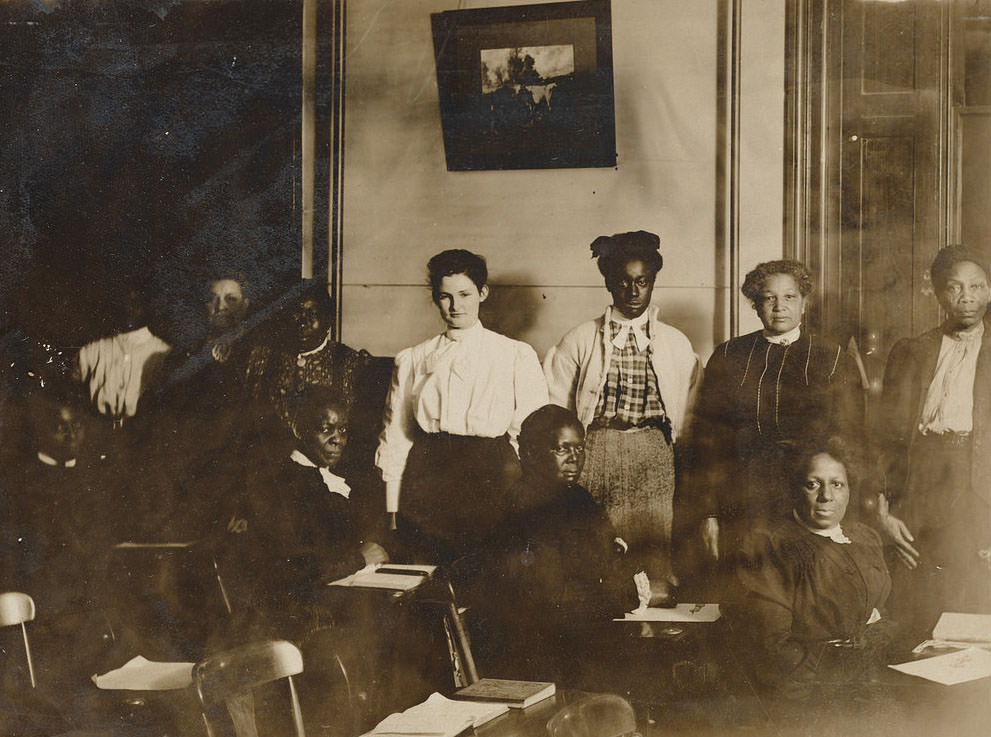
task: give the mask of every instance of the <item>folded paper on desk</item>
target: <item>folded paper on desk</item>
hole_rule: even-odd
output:
[[[953,685],[991,676],[991,653],[978,648],[970,648],[940,656],[888,666],[895,670],[946,685]]]
[[[436,566],[430,565],[390,564],[384,565],[368,566],[346,577],[333,581],[329,585],[334,586],[387,589],[401,591],[409,590],[416,587],[436,571]]]
[[[613,621],[655,622],[714,622],[720,618],[719,604],[698,604],[682,603],[672,608],[646,607],[629,612],[622,618],[618,618]]]
[[[408,736],[431,737],[453,737],[473,727],[477,727],[507,712],[509,708],[504,705],[463,701],[455,701],[444,697],[438,693],[434,693],[424,701],[402,712],[391,714],[362,737],[397,737]]]
[[[191,662],[158,662],[150,661],[139,655],[133,658],[121,667],[101,675],[93,675],[92,680],[98,688],[105,690],[143,690],[147,691],[184,689],[192,685],[192,671],[195,664]]]
[[[549,682],[526,681],[489,678],[483,678],[476,682],[462,688],[455,692],[454,698],[488,703],[504,704],[511,708],[524,708],[554,695],[556,691],[555,683]]]

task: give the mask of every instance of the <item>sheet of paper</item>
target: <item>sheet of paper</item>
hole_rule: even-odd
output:
[[[184,689],[192,685],[192,670],[195,664],[190,662],[158,662],[150,661],[139,655],[133,658],[121,667],[101,675],[93,675],[92,679],[98,688],[105,690],[143,690],[147,691]]]
[[[613,621],[640,622],[713,622],[719,619],[720,615],[718,604],[697,604],[683,603],[671,608],[649,607],[629,612],[622,618],[618,618]]]
[[[991,643],[991,614],[979,614],[943,612],[933,631],[933,639],[947,641],[956,642]]]
[[[123,550],[134,549],[138,550],[145,549],[182,549],[189,548],[195,545],[195,541],[181,542],[165,542],[143,543],[127,541],[113,545],[115,549]]]
[[[509,711],[508,707],[504,705],[452,700],[434,692],[425,701],[410,708],[403,712],[391,714],[363,737],[398,737],[409,736],[432,737],[453,737],[470,728],[478,726]]]
[[[940,656],[889,666],[893,669],[907,674],[920,677],[946,685],[953,685],[991,676],[991,652],[976,648],[970,648]]]
[[[370,588],[377,588],[404,591],[414,588],[420,584],[436,570],[436,566],[417,564],[391,564],[369,566],[343,578],[333,581],[328,585],[335,586]]]

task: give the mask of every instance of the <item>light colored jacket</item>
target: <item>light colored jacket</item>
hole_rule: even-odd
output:
[[[542,363],[551,402],[574,411],[586,429],[593,420],[605,384],[613,350],[607,328],[613,307],[609,306],[601,317],[578,326],[567,333],[556,346],[550,349]],[[651,306],[649,310],[650,360],[658,380],[658,388],[667,414],[671,422],[673,440],[685,431],[701,374],[701,365],[687,337],[677,329],[658,320],[658,308]]]

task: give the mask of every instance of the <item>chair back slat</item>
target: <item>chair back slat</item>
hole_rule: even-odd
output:
[[[286,641],[265,641],[246,645],[211,657],[197,664],[194,669],[194,680],[203,708],[204,720],[210,734],[215,734],[210,721],[222,712],[227,714],[238,737],[258,737],[255,715],[255,701],[253,693],[256,688],[283,679],[288,679],[293,721],[298,737],[304,737],[302,717],[292,677],[303,672],[302,655],[296,646]]]
[[[35,603],[30,595],[22,592],[2,592],[0,596],[0,627],[13,626],[19,625],[22,633],[30,685],[36,689],[37,685],[27,630],[26,623],[34,620],[36,613]]]
[[[5,592],[0,594],[0,626],[11,626],[34,620],[36,612],[34,601],[28,594],[20,592]]]

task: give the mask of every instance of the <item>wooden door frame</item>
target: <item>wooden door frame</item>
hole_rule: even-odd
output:
[[[303,21],[301,44],[302,104],[300,133],[301,161],[300,183],[294,194],[300,200],[292,206],[300,212],[301,278],[325,277],[334,308],[331,336],[336,341],[341,335],[342,307],[341,295],[342,271],[344,145],[345,123],[346,0],[303,0]],[[327,97],[316,92],[321,85],[330,88],[329,103],[320,104]]]
[[[841,181],[842,89],[843,82],[840,54],[831,54],[830,49],[842,49],[843,0],[786,0],[785,58],[784,213],[784,255],[806,263],[816,275],[816,297],[806,320],[815,331],[843,337],[844,318],[841,301],[843,272],[840,215],[841,194],[834,184]],[[940,3],[940,105],[937,159],[939,163],[937,249],[952,241],[953,217],[951,213],[951,185],[958,167],[954,155],[950,79],[954,53],[950,43],[951,9]]]

